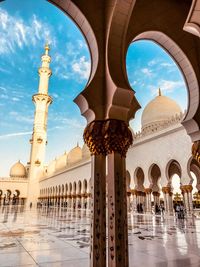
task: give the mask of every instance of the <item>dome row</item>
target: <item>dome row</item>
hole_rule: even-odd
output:
[[[47,167],[46,171],[48,175],[53,173],[66,167],[66,166],[70,166],[82,160],[90,158],[90,152],[86,144],[84,144],[82,149],[77,145],[76,147],[71,150],[67,155],[66,151],[63,155],[49,163],[49,164]]]

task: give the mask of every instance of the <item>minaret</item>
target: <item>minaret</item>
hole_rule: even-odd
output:
[[[45,54],[41,58],[42,66],[38,70],[39,76],[40,78],[39,83],[38,94],[33,95],[32,99],[35,105],[35,112],[33,129],[32,138],[30,141],[31,145],[31,149],[29,166],[29,179],[28,198],[27,202],[36,202],[38,197],[39,192],[39,177],[42,175],[44,166],[45,154],[47,142],[47,129],[48,107],[52,102],[52,98],[48,94],[48,89],[49,79],[52,73],[52,72],[49,66],[51,61],[51,57],[49,55],[49,51],[50,49],[48,43],[45,46]]]
[[[30,162],[31,166],[43,166],[45,158],[45,153],[47,141],[47,126],[48,108],[51,103],[52,103],[52,99],[48,94],[48,89],[49,79],[52,73],[51,69],[49,67],[50,61],[51,63],[51,58],[49,55],[49,51],[50,49],[48,45],[45,45],[45,54],[41,56],[42,65],[38,70],[39,76],[40,76],[38,93],[34,95],[33,95],[32,99],[35,105],[35,113],[33,131],[31,142],[32,143],[31,152]]]

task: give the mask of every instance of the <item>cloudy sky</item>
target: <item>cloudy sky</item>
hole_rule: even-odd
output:
[[[29,140],[31,136],[34,114],[34,106],[31,99],[32,95],[36,93],[38,88],[38,77],[37,70],[40,65],[40,57],[43,52],[43,48],[46,41],[51,44],[52,68],[53,74],[50,81],[49,94],[55,99],[49,109],[48,130],[47,162],[75,146],[79,142],[82,146],[82,133],[85,126],[85,120],[80,114],[79,108],[73,103],[73,99],[82,91],[87,82],[90,71],[90,55],[84,39],[79,30],[73,22],[59,10],[45,0],[7,0],[0,3],[0,176],[7,176],[11,165],[20,159],[25,164],[29,159],[30,149]],[[127,70],[130,83],[136,92],[136,96],[143,108],[153,98],[157,95],[159,86],[162,90],[163,94],[175,99],[180,105],[183,110],[187,107],[187,95],[183,79],[178,69],[172,60],[160,47],[149,41],[140,41],[130,45],[127,55]],[[135,131],[139,131],[142,108],[136,115],[136,119],[130,123]]]

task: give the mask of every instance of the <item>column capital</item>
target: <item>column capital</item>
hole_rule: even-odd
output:
[[[193,189],[192,185],[184,185],[180,186],[180,188],[182,192],[182,193],[191,192],[192,192],[192,188]]]
[[[200,163],[200,141],[195,141],[192,146],[192,154],[195,159]]]
[[[171,191],[171,187],[162,187],[162,192],[166,194],[169,194]]]
[[[118,153],[122,156],[125,157],[128,149],[129,147],[132,143],[133,139],[132,134],[126,122],[120,120],[112,119],[108,119],[106,120],[99,120],[91,122],[85,129],[83,137],[85,142],[89,148],[90,151],[92,155],[101,155],[99,154],[105,155],[110,154],[114,152]]]
[[[159,198],[160,194],[159,192],[154,192],[156,191],[152,192],[153,196],[158,196]]]
[[[139,192],[135,189],[131,189],[132,196],[133,195],[137,195],[138,193]]]
[[[146,194],[150,194],[152,191],[152,189],[150,188],[145,188],[145,192]]]

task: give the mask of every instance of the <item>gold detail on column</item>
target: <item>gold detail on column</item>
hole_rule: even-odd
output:
[[[84,140],[85,142],[88,146],[92,155],[98,155],[100,154],[105,155],[110,154],[114,152],[118,153],[122,156],[125,157],[128,149],[130,145],[131,145],[133,141],[132,134],[128,126],[124,121],[112,119],[107,119],[109,120],[99,121],[94,121],[89,124],[86,128],[84,132]]]
[[[171,193],[171,187],[163,187],[162,190],[163,193],[167,194]]]
[[[152,189],[150,188],[145,188],[145,192],[146,194],[150,194],[152,191]]]
[[[191,186],[193,185],[182,185],[180,188],[182,192],[182,194],[189,192],[192,192],[193,187]]]
[[[195,141],[192,146],[192,154],[195,159],[200,163],[200,141]]]

